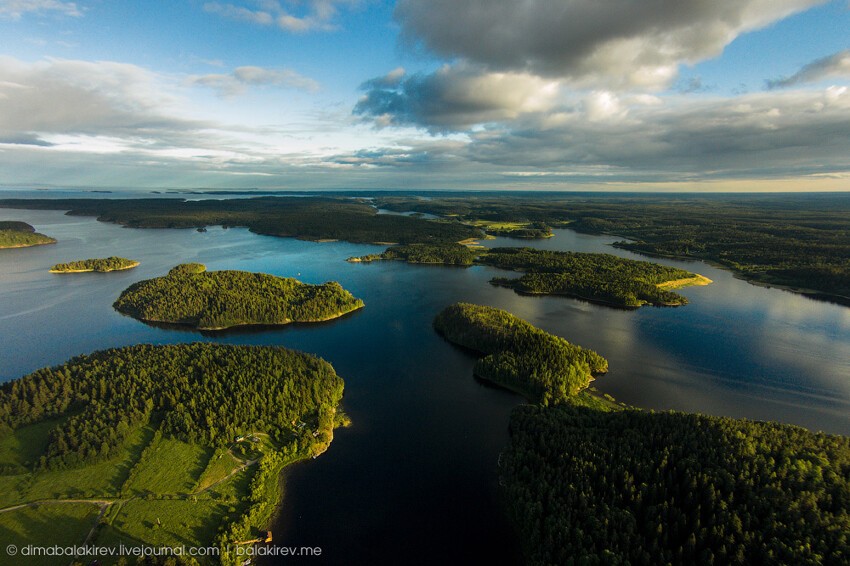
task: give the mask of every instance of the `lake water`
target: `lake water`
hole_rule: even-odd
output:
[[[246,229],[172,230],[133,230],[57,212],[0,209],[0,220],[23,220],[59,240],[59,244],[0,252],[0,381],[6,381],[82,353],[125,344],[201,341],[284,346],[318,354],[331,362],[346,382],[344,405],[355,425],[339,431],[328,453],[285,472],[285,499],[274,527],[276,545],[322,547],[322,557],[303,560],[315,564],[508,564],[517,562],[517,548],[500,514],[497,494],[496,462],[507,440],[507,418],[522,398],[476,381],[471,374],[475,359],[435,335],[430,322],[441,309],[458,300],[502,307],[542,328],[599,352],[610,361],[610,373],[594,383],[599,389],[636,406],[783,421],[834,433],[850,434],[850,308],[814,301],[785,291],[754,286],[703,263],[660,261],[704,274],[716,283],[682,290],[692,303],[684,307],[621,311],[562,297],[522,297],[509,290],[488,285],[489,278],[506,273],[489,267],[458,268],[408,265],[397,262],[349,264],[346,257],[382,251],[383,247],[335,242],[322,244],[250,234]],[[130,283],[163,274],[177,263],[203,262],[211,269],[241,269],[295,277],[313,284],[335,279],[366,302],[366,308],[334,322],[258,332],[247,330],[212,335],[151,327],[116,313],[110,304]],[[609,246],[616,238],[589,236],[558,229],[554,239],[531,242],[501,239],[481,242],[487,245],[529,245],[540,248],[607,252],[626,257],[640,257]],[[109,274],[53,275],[46,271],[56,262],[117,255],[142,261],[137,269]]]

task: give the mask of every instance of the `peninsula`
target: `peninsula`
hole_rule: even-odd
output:
[[[651,262],[626,259],[609,254],[549,251],[530,248],[514,248],[504,247],[489,249],[455,243],[451,244],[413,244],[391,246],[382,253],[348,258],[348,262],[363,263],[384,260],[397,260],[415,264],[471,266],[475,264],[486,265],[502,269],[523,272],[520,278],[497,277],[490,280],[492,284],[514,289],[517,293],[529,295],[563,295],[613,307],[633,309],[646,305],[665,306],[678,306],[686,304],[688,299],[672,290],[688,286],[711,284],[711,280],[701,275]]]
[[[56,243],[56,240],[43,234],[36,232],[34,227],[27,223],[18,221],[0,221],[0,249],[29,247],[39,245]]]
[[[638,308],[644,305],[667,306],[678,306],[687,304],[687,298],[670,290],[690,285],[707,285],[712,281],[700,275],[651,262],[626,259],[609,254],[547,251],[528,248],[494,248],[481,256],[477,261],[487,265],[524,272],[520,278],[494,278],[490,283],[511,288],[522,294],[541,294],[564,295],[621,308]]]
[[[565,402],[587,387],[595,375],[607,372],[608,362],[596,352],[572,344],[564,339],[545,332],[503,310],[466,303],[457,303],[441,311],[433,322],[436,331],[453,343],[486,355],[475,364],[474,374],[479,377],[520,393],[532,401],[547,405]]]
[[[196,343],[164,346],[142,345],[107,350],[77,357],[60,366],[42,369],[0,387],[0,537],[4,544],[39,544],[44,534],[29,527],[47,520],[61,526],[60,540],[79,545],[81,540],[102,547],[173,546],[218,547],[222,555],[215,561],[228,566],[243,562],[233,551],[239,545],[266,540],[271,516],[281,497],[279,474],[285,465],[321,454],[332,441],[334,427],[347,419],[337,410],[345,386],[331,365],[318,357],[278,347],[236,346]]]
[[[718,564],[722,563],[841,564],[850,561],[850,543],[846,535],[850,522],[850,438],[813,432],[791,425],[671,412],[647,412],[618,404],[609,396],[588,395],[586,388],[591,371],[607,370],[607,362],[597,354],[546,333],[502,310],[458,303],[442,311],[433,322],[436,330],[454,343],[488,355],[475,363],[475,374],[524,395],[535,404],[518,406],[510,417],[510,445],[499,457],[500,485],[507,512],[518,532],[527,564],[609,563],[614,564]]]
[[[103,273],[131,269],[137,267],[140,263],[137,261],[119,257],[112,256],[107,258],[89,259],[57,264],[50,269],[50,273],[72,273],[95,272]]]
[[[363,307],[363,301],[354,297],[337,282],[329,282],[319,285],[306,284],[292,278],[283,278],[265,274],[230,270],[208,272],[203,264],[183,264],[174,268],[165,276],[138,282],[123,291],[113,306],[118,311],[143,321],[187,325],[200,330],[217,330],[246,325],[283,325],[295,322],[319,322],[334,319]]]

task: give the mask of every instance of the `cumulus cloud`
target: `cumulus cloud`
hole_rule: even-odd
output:
[[[494,128],[473,134],[465,157],[478,162],[553,171],[589,166],[613,168],[619,178],[651,180],[772,177],[786,175],[807,175],[822,172],[848,171],[846,156],[850,150],[850,93],[845,86],[818,92],[761,93],[732,98],[722,98],[698,101],[669,101],[664,104],[636,104],[609,94],[559,113],[526,116],[509,127]],[[603,118],[615,113],[617,120],[595,119],[601,105]]]
[[[794,86],[802,84],[816,82],[825,79],[842,77],[846,78],[850,77],[850,50],[845,50],[814,61],[804,66],[791,76],[775,80],[766,81],[769,89],[782,88]]]
[[[408,41],[421,45],[440,56],[465,59],[494,71],[524,73],[568,79],[578,86],[594,88],[663,88],[672,81],[681,63],[693,63],[716,56],[740,34],[766,26],[791,14],[825,2],[820,0],[526,0],[521,2],[484,0],[399,0],[395,14]]]
[[[82,16],[81,10],[77,7],[76,3],[58,0],[0,0],[0,18],[16,20],[20,19],[24,14],[33,13],[53,12],[68,16]]]
[[[355,114],[371,119],[379,126],[400,125],[415,125],[438,131],[454,130],[481,123],[513,119],[524,113],[542,111],[551,107],[558,93],[558,82],[520,73],[487,73],[471,67],[446,65],[434,73],[406,75],[403,69],[397,69],[385,76],[368,81],[361,86],[366,92],[354,109]]]
[[[354,5],[359,0],[309,0],[305,2],[289,2],[297,7],[303,5],[300,11],[289,10],[283,6],[279,0],[255,0],[247,5],[234,4],[215,2],[208,2],[204,4],[204,10],[210,13],[215,13],[227,18],[267,26],[275,25],[283,30],[296,33],[317,30],[328,31],[336,28],[334,21],[339,12],[338,5]]]
[[[242,66],[237,68],[230,74],[210,74],[190,77],[188,83],[196,85],[200,85],[214,89],[222,96],[232,96],[244,93],[250,86],[274,86],[300,89],[314,92],[319,89],[319,85],[315,80],[301,75],[294,71],[287,69],[270,69],[254,66]]]

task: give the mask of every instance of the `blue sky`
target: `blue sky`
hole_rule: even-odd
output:
[[[126,188],[351,188],[641,190],[850,190],[850,7],[847,1],[789,0],[533,0],[523,2],[488,0],[190,0],[119,2],[104,0],[0,0],[0,187],[63,186]]]

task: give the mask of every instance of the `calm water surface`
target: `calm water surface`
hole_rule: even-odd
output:
[[[687,307],[621,311],[561,297],[526,298],[486,282],[501,271],[487,267],[457,268],[407,265],[396,262],[348,264],[346,257],[381,251],[384,247],[337,242],[321,244],[254,235],[243,229],[175,230],[134,230],[55,212],[0,210],[0,219],[24,220],[60,242],[55,245],[0,252],[0,380],[5,381],[96,349],[139,343],[172,343],[198,340],[240,344],[275,344],[315,353],[330,361],[346,382],[344,405],[355,425],[338,433],[329,451],[316,460],[295,466],[285,474],[285,500],[274,528],[277,545],[322,547],[323,555],[304,562],[327,564],[417,564],[516,563],[518,550],[498,509],[496,463],[507,440],[508,414],[523,399],[472,379],[474,358],[443,341],[432,331],[431,320],[443,307],[460,300],[501,307],[575,343],[596,349],[609,360],[611,372],[596,382],[599,389],[637,406],[783,421],[835,433],[850,434],[850,309],[752,285],[706,264],[661,260],[710,277],[715,284],[681,290],[692,301]],[[177,263],[203,262],[211,269],[242,269],[295,277],[313,284],[335,279],[366,302],[366,308],[331,323],[211,335],[150,327],[114,312],[110,304],[126,286],[141,279],[162,275]],[[587,236],[560,229],[552,240],[530,242],[501,239],[482,242],[487,245],[529,245],[540,248],[607,252],[626,257],[639,257],[609,246],[616,238]],[[109,274],[52,275],[46,272],[53,263],[112,254],[142,261],[137,269]]]

